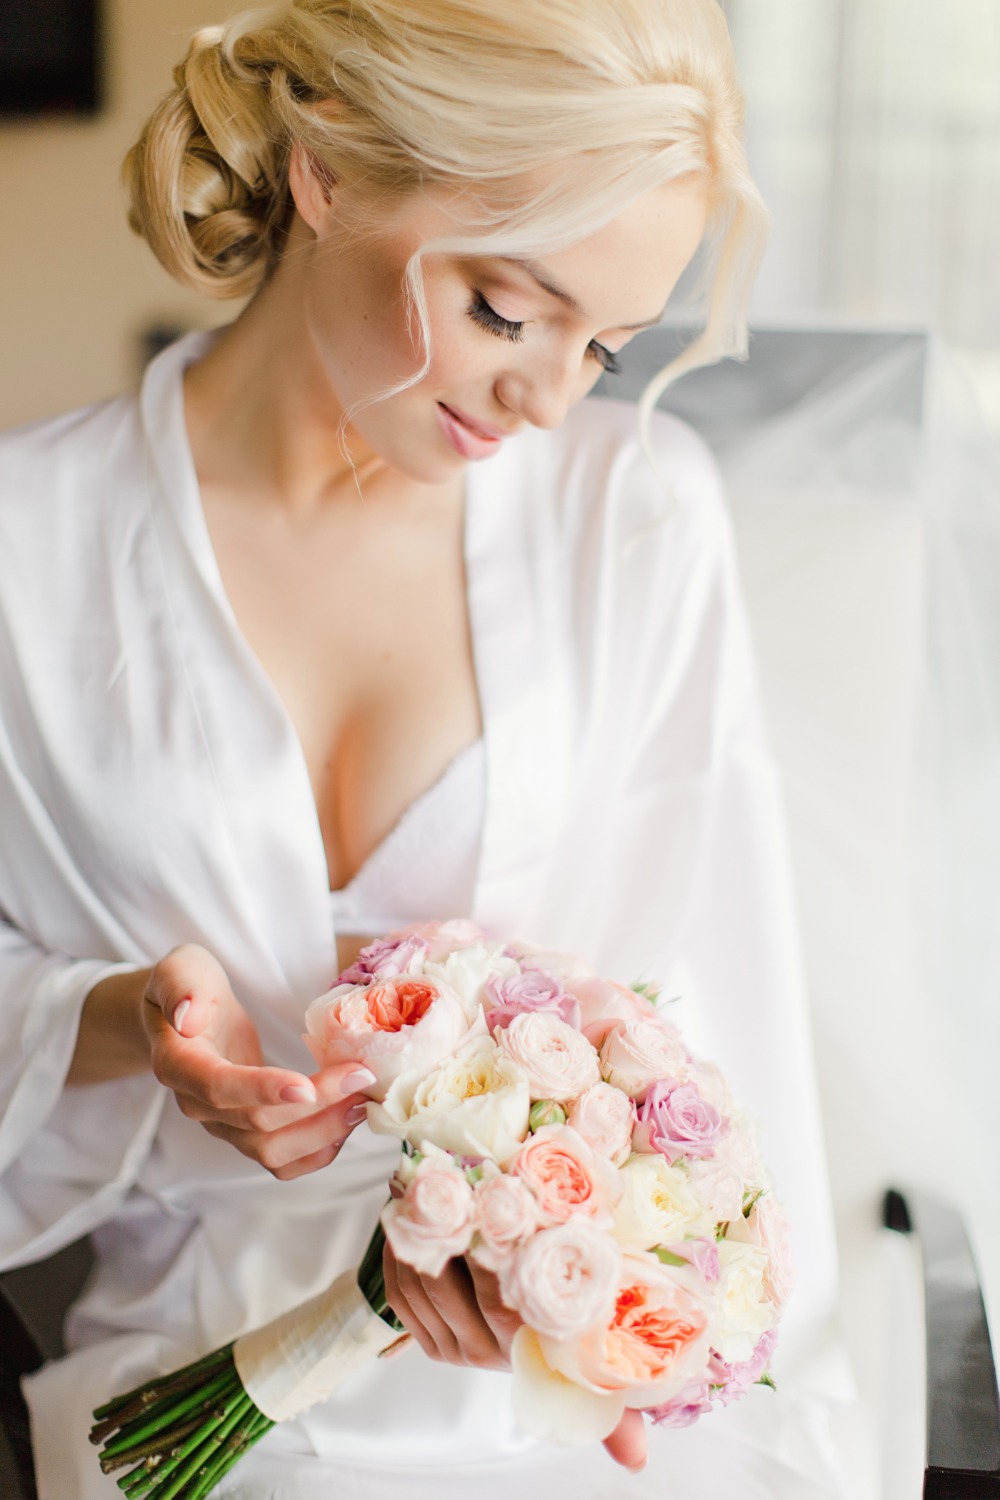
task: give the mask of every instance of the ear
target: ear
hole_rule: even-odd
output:
[[[302,141],[294,141],[291,151],[288,172],[290,190],[299,215],[318,237],[323,233],[331,220],[337,180],[330,171]]]

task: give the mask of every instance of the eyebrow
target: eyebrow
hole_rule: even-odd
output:
[[[546,292],[561,302],[577,315],[583,316],[583,310],[578,302],[569,292],[552,281],[550,277],[534,261],[513,257],[499,257],[503,262],[523,270]],[[661,312],[650,319],[630,325],[614,325],[625,331],[631,332],[638,331],[655,326],[660,323],[666,311],[666,306]]]

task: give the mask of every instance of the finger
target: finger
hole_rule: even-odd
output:
[[[195,944],[185,944],[174,949],[154,967],[147,982],[144,998],[152,1009],[160,1012],[179,1034],[189,1036],[197,1035],[207,1023],[211,1007],[215,1002],[235,1000],[225,972],[212,954]]]
[[[433,1358],[456,1364],[465,1363],[456,1333],[431,1301],[426,1288],[428,1278],[421,1277],[413,1268],[397,1262],[396,1280],[413,1324],[402,1315],[401,1319],[424,1349]]]
[[[430,1334],[418,1318],[402,1288],[399,1274],[400,1268],[387,1244],[383,1256],[383,1274],[387,1302],[397,1317],[428,1358],[441,1361],[442,1356]]]
[[[603,1440],[603,1445],[611,1457],[618,1463],[627,1469],[637,1471],[645,1467],[647,1456],[647,1438],[643,1417],[641,1411],[627,1408],[619,1423],[609,1436]]]
[[[324,1105],[334,1103],[349,1097],[355,1102],[360,1102],[363,1097],[367,1097],[370,1089],[377,1081],[375,1074],[360,1061],[350,1061],[324,1067],[312,1075],[310,1080],[314,1087],[319,1102]]]
[[[332,1152],[321,1165],[329,1164],[364,1115],[364,1107],[345,1103],[311,1114],[305,1119],[279,1129],[268,1131],[243,1127],[227,1119],[204,1119],[200,1122],[213,1135],[228,1142],[276,1175],[283,1174],[287,1168],[318,1153]]]
[[[196,1098],[213,1113],[254,1110],[261,1107],[294,1104],[314,1110],[317,1103],[316,1090],[311,1080],[303,1074],[289,1069],[233,1063],[222,1057],[212,1042],[200,1037],[182,1038],[161,1019],[152,1038],[152,1070],[162,1084],[176,1093]]]
[[[501,1299],[498,1277],[492,1272],[478,1265],[474,1259],[470,1258],[465,1262],[470,1276],[478,1306],[493,1335],[505,1362],[509,1362],[511,1345],[515,1334],[523,1321],[517,1312],[507,1307]]]
[[[435,1278],[424,1276],[420,1278],[422,1290],[457,1344],[460,1360],[475,1368],[502,1368],[506,1363],[505,1353],[479,1305],[470,1271],[464,1259],[456,1258],[449,1261],[441,1275]]]

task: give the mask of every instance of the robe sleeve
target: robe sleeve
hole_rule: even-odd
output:
[[[84,1000],[98,980],[136,967],[99,960],[76,960],[44,951],[10,923],[0,920],[0,1267],[7,1268],[46,1256],[96,1227],[113,1213],[146,1156],[162,1107],[162,1090],[151,1075],[65,1089],[65,1080],[74,1050]]]

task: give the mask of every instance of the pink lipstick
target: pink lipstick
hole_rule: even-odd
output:
[[[455,452],[462,458],[475,460],[489,457],[497,452],[505,434],[499,429],[473,419],[438,401],[437,406],[438,419],[444,433]]]

